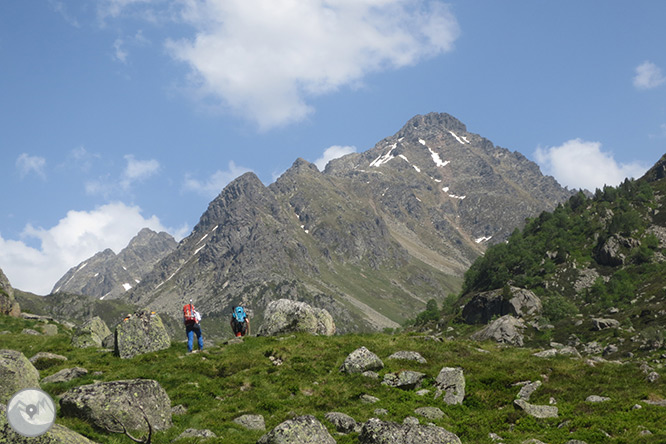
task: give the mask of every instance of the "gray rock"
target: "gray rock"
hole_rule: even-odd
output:
[[[415,361],[425,365],[427,362],[418,352],[412,351],[398,351],[389,356],[387,359]]]
[[[115,342],[114,353],[121,358],[126,359],[131,358],[137,355],[156,351],[168,348],[171,344],[170,338],[162,321],[158,314],[152,312],[140,311],[116,326],[115,333]]]
[[[166,430],[172,426],[171,411],[171,402],[166,392],[157,381],[149,380],[136,379],[97,383],[76,387],[64,393],[60,400],[61,412],[64,416],[79,417],[99,428],[109,431],[122,433],[121,423],[128,430],[139,430],[147,432],[148,428],[144,414],[154,430]]]
[[[397,373],[389,373],[385,374],[382,384],[387,385],[391,387],[398,388],[405,390],[411,390],[420,387],[426,376],[424,373],[407,370]]]
[[[41,333],[33,329],[26,329],[28,328],[21,330],[21,334],[32,335],[41,335]]]
[[[190,438],[200,438],[205,439],[218,437],[215,433],[207,429],[199,430],[201,429],[188,428],[179,435],[175,440],[176,441],[181,439]]]
[[[520,319],[510,315],[506,315],[496,320],[471,336],[472,339],[478,341],[483,341],[491,339],[497,342],[518,346],[522,346],[524,342],[522,331],[525,327],[525,323]]]
[[[542,384],[542,382],[537,380],[538,381],[530,382],[522,387],[517,396],[518,398],[523,400],[528,401],[531,396]]]
[[[374,410],[374,415],[377,416],[385,416],[389,414],[388,410],[383,408],[379,408]]]
[[[373,379],[379,379],[379,375],[377,372],[371,371],[366,371],[361,374],[364,376]]]
[[[329,336],[335,334],[335,324],[328,310],[312,307],[304,302],[285,299],[280,299],[269,303],[264,314],[264,322],[259,328],[258,335],[267,336],[296,332],[305,332],[313,334]]]
[[[371,395],[366,394],[362,394],[359,399],[364,403],[367,404],[373,404],[380,401],[380,399]]]
[[[657,382],[660,378],[660,376],[658,372],[652,371],[647,376],[647,381],[651,383],[653,383]]]
[[[76,330],[72,337],[72,345],[79,348],[96,347],[102,347],[102,340],[111,333],[111,332],[105,322],[97,316],[87,321],[78,328]]]
[[[335,440],[324,426],[313,416],[309,415],[305,415],[288,420],[282,423],[277,426],[267,434],[261,437],[256,444],[336,444]]]
[[[592,318],[593,330],[599,331],[610,328],[617,328],[620,326],[620,322],[614,319],[596,318]]]
[[[48,352],[39,352],[29,359],[30,363],[36,364],[42,361],[67,361],[68,359],[67,357],[60,355]]]
[[[558,417],[558,408],[554,406],[541,405],[537,405],[531,404],[526,401],[522,399],[514,399],[514,405],[518,407],[524,411],[531,416],[538,418],[551,418]]]
[[[384,366],[384,365],[380,358],[363,346],[357,349],[348,355],[340,368],[340,371],[348,373],[362,373],[368,371],[381,370]]]
[[[435,399],[443,394],[443,400],[446,404],[451,405],[462,404],[465,394],[465,380],[462,368],[443,367],[440,371],[436,379],[435,384],[437,391]]]
[[[534,353],[533,356],[541,358],[551,358],[557,356],[558,352],[558,350],[554,348],[551,349],[545,350],[544,350],[540,352]]]
[[[603,349],[598,342],[594,341],[583,346],[583,352],[586,354],[590,355],[601,354],[603,351]]]
[[[187,409],[184,405],[180,404],[179,405],[173,406],[171,409],[172,416],[173,415],[183,415],[187,413]]]
[[[355,419],[348,415],[340,412],[330,412],[325,415],[326,419],[334,425],[336,430],[340,433],[345,434],[351,433],[359,430],[359,426]]]
[[[505,289],[498,289],[480,293],[476,295],[467,303],[463,309],[462,315],[466,323],[470,324],[481,323],[487,323],[497,316],[501,317],[507,315],[512,315],[519,318],[532,317],[542,312],[542,304],[539,298],[531,291],[526,289],[515,287],[510,287],[508,296],[504,294]]]
[[[234,419],[233,422],[240,425],[249,430],[265,430],[265,421],[263,415],[258,415],[246,414]]]
[[[621,248],[624,243],[620,237],[616,236],[611,236],[604,244],[597,254],[595,260],[601,265],[618,266],[623,265],[626,259],[626,255],[621,252]]]
[[[29,388],[39,388],[39,372],[27,358],[21,352],[13,350],[0,350],[0,380],[3,384],[0,384],[0,404],[6,404],[16,392],[22,389]]]
[[[597,403],[609,401],[612,399],[608,397],[606,397],[595,395],[591,395],[587,397],[585,401],[588,402]]]
[[[69,368],[63,369],[54,374],[49,376],[42,379],[41,383],[53,383],[66,382],[89,373],[85,368],[77,367],[73,368]]]
[[[359,444],[461,444],[460,438],[454,434],[441,427],[410,424],[400,424],[392,422],[385,422],[376,418],[372,418],[363,425],[359,438]]]
[[[15,300],[14,291],[9,281],[1,269],[0,270],[0,315],[8,315],[14,317],[19,317],[21,314],[20,304]]]
[[[403,424],[408,425],[419,425],[420,423],[419,419],[415,417],[409,416],[407,417],[405,417],[403,421]]]
[[[431,420],[435,420],[440,419],[444,417],[444,412],[440,409],[436,407],[421,407],[414,410],[415,414],[419,415]]]
[[[55,424],[43,435],[36,437],[26,437],[16,433],[7,421],[6,406],[4,402],[0,402],[0,443],[15,444],[96,444],[96,443],[81,435],[59,424]]]

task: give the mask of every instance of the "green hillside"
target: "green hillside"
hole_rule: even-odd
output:
[[[313,414],[327,427],[338,443],[358,443],[358,434],[339,435],[323,415],[333,411],[346,413],[361,423],[377,415],[375,409],[386,409],[382,419],[401,423],[408,416],[418,417],[422,425],[431,422],[458,435],[463,443],[492,443],[489,433],[499,435],[504,443],[521,443],[531,438],[548,443],[564,443],[572,439],[593,443],[647,443],[666,442],[666,429],[663,422],[666,407],[644,402],[665,400],[666,392],[663,370],[657,382],[649,382],[639,363],[599,363],[592,365],[584,360],[567,357],[536,358],[530,348],[505,348],[489,343],[479,344],[462,340],[450,341],[423,334],[381,334],[322,337],[299,334],[282,337],[249,337],[239,344],[207,344],[205,353],[187,354],[185,344],[176,343],[169,349],[124,360],[98,349],[75,349],[70,344],[70,331],[60,325],[57,336],[36,336],[21,333],[24,328],[39,329],[38,322],[2,316],[0,320],[0,331],[11,332],[2,336],[2,348],[20,350],[29,358],[41,350],[68,356],[67,362],[50,361],[39,367],[41,378],[74,366],[85,367],[89,374],[66,383],[43,384],[42,388],[55,399],[72,387],[99,381],[139,378],[156,379],[168,393],[172,404],[186,406],[187,414],[173,416],[174,425],[171,429],[154,434],[152,443],[170,443],[188,428],[209,429],[218,436],[207,440],[183,439],[177,443],[255,443],[265,432],[246,430],[232,421],[243,414],[264,415],[267,431],[293,416]],[[433,380],[444,366],[462,368],[466,379],[466,395],[462,405],[449,406],[433,398]],[[367,347],[385,361],[378,380],[358,375],[345,375],[338,370],[347,355],[360,346]],[[543,384],[532,396],[530,403],[547,404],[554,401],[559,410],[558,418],[537,419],[514,407],[513,402],[521,388],[516,383],[540,380]],[[421,397],[414,390],[405,391],[380,384],[384,374],[409,369],[428,375],[423,387],[432,391]],[[123,435],[101,431],[77,418],[65,417],[59,412],[57,422],[101,443],[123,444],[133,442]],[[428,363],[386,359],[390,354],[401,350],[418,351]],[[441,419],[427,419],[414,413],[414,409],[426,406],[438,407],[445,413]],[[364,404],[358,399],[364,393],[380,398],[376,404]],[[585,401],[590,394],[608,397],[610,401],[599,403]],[[274,365],[275,358],[281,360],[281,365]]]

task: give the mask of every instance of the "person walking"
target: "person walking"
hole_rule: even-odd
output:
[[[193,352],[193,342],[194,336],[196,333],[199,351],[203,351],[203,338],[200,324],[201,316],[199,312],[195,310],[191,300],[190,303],[185,305],[183,308],[183,317],[186,330],[186,334],[188,339],[187,347],[189,352]]]
[[[249,318],[246,313],[242,306],[235,306],[232,312],[231,321],[231,327],[233,332],[236,337],[240,337],[245,336],[250,334],[250,323]]]

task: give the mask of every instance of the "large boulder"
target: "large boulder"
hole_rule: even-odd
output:
[[[469,324],[481,323],[486,324],[491,321],[494,317],[501,317],[509,314],[514,316],[523,318],[535,316],[542,312],[542,305],[541,301],[532,291],[517,287],[509,287],[507,288],[494,290],[480,293],[474,296],[471,301],[464,306],[462,314],[464,321]]]
[[[21,312],[20,307],[14,296],[14,291],[9,281],[0,268],[0,315],[9,315],[15,317],[19,317]]]
[[[115,333],[114,353],[121,358],[126,359],[131,358],[137,355],[156,351],[169,348],[171,344],[170,338],[164,325],[159,315],[153,312],[141,311],[127,318],[122,322],[116,326]]]
[[[497,342],[518,346],[522,346],[524,344],[524,340],[522,332],[525,328],[525,324],[522,319],[516,318],[511,315],[506,315],[496,320],[471,336],[472,340],[483,341],[491,339]]]
[[[17,391],[27,388],[39,388],[39,372],[26,357],[23,353],[13,350],[0,350],[0,404],[6,404]]]
[[[96,347],[101,347],[103,339],[112,333],[105,322],[99,317],[95,316],[77,328],[72,338],[72,345],[79,348]]]
[[[521,409],[531,416],[538,418],[554,418],[558,417],[558,409],[556,406],[544,405],[537,405],[529,403],[523,399],[518,399],[514,400],[514,406]]]
[[[397,373],[387,373],[384,377],[382,384],[390,387],[399,388],[405,390],[411,390],[420,387],[423,381],[427,376],[423,373],[409,370],[405,370]]]
[[[436,398],[443,395],[443,401],[449,405],[462,404],[465,396],[465,381],[463,369],[459,367],[454,368],[450,367],[443,367],[437,377],[435,383],[437,390],[435,397]]]
[[[267,434],[261,437],[256,444],[336,444],[335,440],[330,434],[324,425],[319,422],[314,416],[306,415],[287,420],[277,426]]]
[[[7,420],[6,409],[5,403],[0,402],[0,443],[19,444],[96,444],[83,436],[65,427],[55,423],[45,434],[37,437],[26,437],[15,432],[9,424]]]
[[[258,335],[269,336],[294,332],[306,332],[319,335],[332,336],[335,332],[335,324],[330,314],[327,310],[314,307],[300,301],[294,301],[286,299],[280,299],[269,303],[264,314],[264,321],[258,331]]]
[[[380,370],[385,366],[378,356],[363,346],[362,346],[348,355],[340,368],[340,372],[351,373],[362,373],[368,371]]]
[[[392,422],[385,422],[375,418],[370,418],[364,425],[359,436],[359,444],[462,444],[458,436],[441,427],[410,424],[400,424]]]
[[[135,379],[103,382],[76,387],[64,393],[60,400],[61,413],[66,416],[78,417],[105,431],[122,433],[123,429],[132,430],[148,431],[147,420],[154,430],[166,430],[172,426],[171,407],[171,402],[165,390],[154,380]]]

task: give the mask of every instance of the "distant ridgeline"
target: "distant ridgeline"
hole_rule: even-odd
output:
[[[253,311],[253,322],[261,320],[268,302],[282,298],[300,300],[327,310],[337,322],[338,332],[378,330],[396,327],[423,309],[430,298],[440,302],[461,290],[463,272],[492,244],[504,242],[516,227],[545,210],[551,210],[574,194],[549,177],[542,175],[537,165],[518,153],[497,146],[481,136],[468,132],[464,124],[449,115],[435,113],[412,118],[398,133],[379,142],[374,148],[331,161],[323,172],[301,158],[274,183],[266,187],[252,172],[235,179],[211,202],[190,235],[157,261],[153,267],[128,281],[115,280],[115,290],[105,298],[119,298],[148,309],[177,316],[180,306],[191,298],[205,316],[226,317],[232,306],[241,303]],[[63,281],[74,282],[91,264],[77,268]],[[78,286],[83,291],[87,284],[82,281]]]

